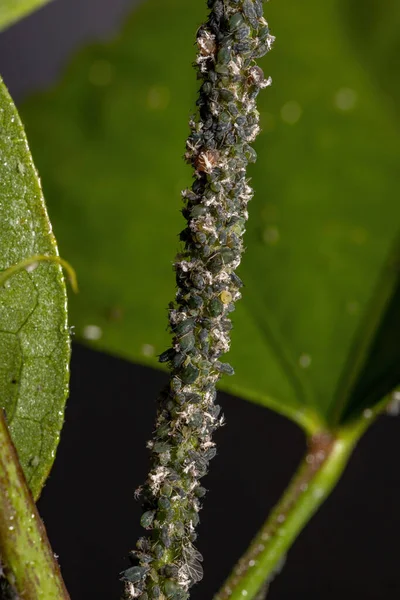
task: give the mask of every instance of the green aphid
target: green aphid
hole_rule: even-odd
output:
[[[224,305],[219,298],[214,298],[209,302],[208,306],[208,310],[209,314],[213,317],[217,317],[223,313],[224,309]]]
[[[199,204],[197,205],[196,205],[191,209],[190,214],[191,218],[197,218],[201,216],[204,216],[208,212],[206,207],[200,204]]]
[[[153,446],[153,451],[158,454],[160,454],[169,451],[171,447],[170,444],[169,444],[165,442],[155,442]]]
[[[185,353],[189,352],[195,345],[195,337],[193,333],[191,332],[186,333],[186,334],[179,338],[179,342],[180,350]]]
[[[121,575],[120,580],[129,582],[134,584],[139,582],[144,579],[149,569],[146,567],[135,566],[127,569],[120,574]]]
[[[244,153],[248,161],[252,163],[255,163],[257,159],[257,153],[251,146],[247,145],[244,148]]]
[[[232,15],[229,21],[229,30],[234,31],[240,27],[244,22],[242,15],[240,12],[239,12]]]
[[[223,262],[225,265],[231,263],[236,258],[236,254],[232,249],[228,248],[223,248],[221,251],[221,255]]]
[[[191,363],[188,363],[182,370],[180,374],[181,379],[184,384],[186,385],[194,383],[197,379],[199,375],[199,369],[196,367]]]
[[[140,522],[142,526],[146,529],[150,529],[152,526],[156,512],[157,511],[151,510],[153,511],[148,511],[144,512],[141,518]]]
[[[187,333],[193,329],[195,323],[195,319],[191,318],[189,318],[184,320],[177,324],[174,328],[174,332],[178,335],[182,335]]]
[[[220,272],[222,270],[223,266],[223,260],[221,255],[220,254],[216,254],[210,258],[207,264],[207,267],[211,273],[216,274]]]
[[[164,591],[165,595],[169,598],[173,597],[175,595],[179,588],[178,584],[173,580],[171,579],[167,579],[164,583]]]
[[[158,505],[161,510],[167,510],[169,509],[171,504],[169,499],[167,497],[163,496],[158,500]]]

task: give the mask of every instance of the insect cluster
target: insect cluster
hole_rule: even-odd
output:
[[[233,368],[219,358],[229,350],[232,324],[229,316],[240,296],[241,281],[235,273],[243,251],[242,238],[248,216],[247,205],[253,194],[246,177],[247,163],[256,161],[256,154],[250,145],[259,133],[259,116],[255,101],[260,90],[270,84],[254,61],[268,52],[273,40],[264,17],[261,0],[207,0],[211,11],[207,21],[197,32],[198,51],[196,65],[201,84],[198,101],[198,116],[190,121],[191,132],[187,141],[185,158],[194,168],[194,185],[182,193],[184,204],[183,213],[188,223],[180,236],[185,248],[175,263],[177,289],[176,301],[170,306],[169,321],[173,339],[172,347],[160,356],[160,361],[169,363],[171,370],[170,384],[161,393],[154,439],[148,443],[152,457],[151,471],[140,495],[145,509],[141,521],[150,536],[141,538],[131,556],[132,566],[121,574],[127,598],[187,600],[189,587],[202,578],[201,556],[194,546],[201,502],[206,490],[200,484],[200,479],[207,473],[209,461],[217,454],[211,433],[223,422],[216,400],[216,384],[222,374],[233,374]]]

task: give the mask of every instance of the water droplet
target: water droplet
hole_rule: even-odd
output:
[[[9,530],[12,531],[14,530],[14,526],[9,526]]]
[[[280,238],[280,234],[278,228],[274,226],[270,226],[265,229],[263,233],[263,240],[266,244],[270,245],[274,245],[277,244]]]
[[[101,59],[94,61],[90,67],[88,77],[91,84],[98,86],[105,86],[110,84],[113,78],[113,69],[111,64],[108,60]]]
[[[30,459],[29,464],[32,468],[36,468],[39,464],[40,463],[40,459],[39,456],[35,456]]]
[[[101,338],[103,333],[102,330],[99,326],[93,325],[88,325],[84,327],[83,332],[83,337],[88,340],[97,340]]]
[[[32,262],[32,263],[26,266],[25,269],[28,273],[32,272],[37,268],[39,263],[37,262]]]
[[[297,101],[289,101],[283,105],[280,112],[282,120],[287,123],[292,125],[298,122],[303,112],[301,107]]]
[[[316,499],[320,499],[324,496],[324,492],[325,493],[323,489],[319,487],[318,487],[313,490],[313,495]]]
[[[251,567],[255,566],[257,561],[253,559],[254,560],[250,560],[248,564],[249,564],[249,567]]]
[[[353,109],[357,102],[357,93],[353,89],[347,88],[340,88],[336,93],[334,97],[334,102],[336,107],[343,111],[347,111]]]
[[[277,520],[279,523],[283,523],[286,519],[286,518],[284,514],[280,514],[279,516],[278,514]]]
[[[155,355],[155,347],[150,344],[144,344],[141,349],[141,351],[144,356],[151,357]]]
[[[400,391],[396,390],[396,391],[392,393],[390,402],[389,403],[386,408],[386,413],[390,416],[399,416],[400,414]]]
[[[308,368],[311,364],[311,356],[308,354],[304,353],[300,355],[299,359],[299,363],[300,367],[304,368]]]
[[[365,419],[369,419],[372,418],[373,414],[373,411],[370,409],[365,409],[363,412],[363,416]]]
[[[242,590],[242,596],[247,596],[248,595],[248,591],[246,590]]]

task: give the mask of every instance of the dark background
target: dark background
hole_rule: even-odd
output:
[[[127,564],[125,557],[139,535],[140,507],[133,501],[133,491],[145,478],[147,463],[146,441],[151,435],[157,393],[165,382],[166,375],[73,345],[71,393],[66,414],[66,421],[56,462],[39,504],[54,550],[59,556],[66,583],[73,600],[118,598],[118,574]],[[391,599],[399,596],[400,589],[398,540],[400,536],[400,472],[398,468],[400,422],[384,416],[372,428],[358,446],[340,484],[291,549],[283,574],[275,580],[269,596],[271,600]],[[199,548],[204,555],[205,579],[193,592],[194,599],[211,597],[281,494],[304,451],[304,440],[300,431],[288,421],[265,409],[220,393],[228,425],[217,434],[219,453],[204,484],[210,489],[201,517]],[[72,52],[89,41],[113,35],[127,11],[138,2],[126,0],[56,0],[48,6],[0,35],[0,70],[15,100],[20,101],[29,93],[50,84],[59,74]]]

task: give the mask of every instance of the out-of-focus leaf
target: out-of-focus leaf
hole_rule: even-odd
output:
[[[60,265],[48,262],[39,262],[12,275],[0,288],[0,380],[1,406],[5,409],[9,428],[33,496],[37,498],[52,465],[59,439],[68,387],[70,344],[67,324],[65,284]],[[0,271],[4,270],[34,255],[56,256],[58,251],[48,218],[37,173],[33,164],[24,131],[16,109],[3,83],[0,78]]]
[[[400,382],[400,346],[399,342],[400,330],[400,239],[396,244],[386,264],[370,307],[360,325],[359,335],[356,339],[353,350],[350,354],[348,361],[348,368],[344,370],[344,375],[336,397],[334,412],[338,421],[344,421],[355,416],[368,407],[374,406]],[[367,418],[370,411],[366,411]]]
[[[49,0],[0,0],[0,31],[34,11],[36,9],[46,4]]]
[[[229,361],[235,366],[236,376],[222,382],[222,388],[285,413],[299,423],[337,422],[352,403],[351,389],[344,400],[341,383],[361,323],[376,288],[400,222],[400,205],[397,199],[399,141],[382,98],[352,52],[344,25],[340,0],[289,0],[265,5],[266,15],[278,37],[274,51],[261,61],[267,75],[273,75],[274,85],[259,96],[263,131],[256,144],[259,160],[251,170],[256,194],[250,206],[250,217],[246,239],[248,249],[239,273],[246,286],[236,312]],[[181,158],[187,133],[186,117],[195,104],[196,82],[192,69],[194,32],[204,17],[204,3],[184,0],[149,0],[136,12],[118,39],[107,45],[91,47],[75,59],[62,83],[49,93],[38,96],[22,108],[45,183],[62,250],[78,269],[82,292],[71,304],[78,339],[85,339],[96,348],[156,366],[156,356],[167,347],[166,308],[175,293],[171,262],[179,246],[177,234],[181,228],[179,190],[190,183],[190,173]],[[340,416],[334,410],[339,395],[341,399]]]
[[[360,61],[371,74],[386,95],[386,105],[382,108],[396,113],[400,118],[400,80],[399,76],[400,48],[400,5],[398,0],[353,0],[342,0],[343,20],[354,48]]]

